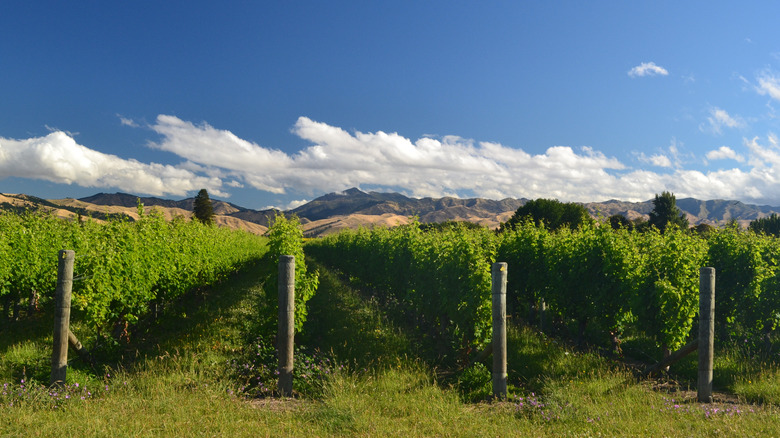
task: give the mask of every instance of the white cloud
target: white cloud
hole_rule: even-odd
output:
[[[668,76],[668,71],[664,68],[655,64],[654,62],[650,62],[646,63],[644,62],[639,65],[632,68],[627,74],[631,77],[635,77],[654,76],[658,75],[663,76]]]
[[[660,167],[660,171],[628,168],[618,160],[589,147],[554,146],[537,155],[496,143],[475,141],[454,136],[412,140],[396,133],[376,132],[352,132],[304,117],[299,118],[291,131],[311,145],[291,154],[261,146],[204,123],[196,124],[170,116],[160,116],[151,128],[163,136],[150,146],[172,152],[184,159],[180,165],[147,164],[102,153],[81,145],[64,132],[54,132],[44,137],[16,140],[0,138],[0,178],[13,176],[93,187],[114,187],[134,193],[186,196],[203,187],[216,196],[229,197],[224,189],[244,186],[279,194],[291,192],[315,195],[358,187],[399,191],[415,197],[453,195],[457,196],[555,198],[565,201],[595,201],[611,199],[643,201],[664,190],[673,191],[679,198],[691,196],[703,199],[738,199],[748,202],[780,204],[780,151],[776,135],[744,140],[744,152],[724,146],[705,154],[707,160],[733,160],[742,163],[739,168],[705,172],[687,169],[691,156],[681,151],[682,145],[675,140],[666,148],[653,155],[637,154],[638,160]],[[306,201],[291,201],[287,208],[293,208]]]
[[[37,179],[66,184],[75,184],[87,187],[114,187],[122,190],[159,196],[167,194],[178,195],[185,195],[189,192],[203,187],[220,196],[228,196],[220,190],[221,183],[218,179],[202,177],[183,169],[168,165],[154,163],[146,164],[99,152],[78,144],[73,138],[64,132],[58,131],[41,137],[19,140],[0,138],[0,178],[15,177]]]
[[[706,155],[707,160],[723,160],[727,159],[734,160],[740,162],[744,162],[744,157],[736,152],[732,149],[726,146],[722,146],[716,150],[709,151]]]
[[[690,157],[691,156],[680,152],[679,147],[683,145],[674,138],[672,138],[669,147],[659,153],[649,156],[642,152],[635,155],[640,162],[650,164],[657,167],[668,168],[681,168]]]
[[[280,151],[263,148],[255,144],[239,138],[230,131],[216,129],[205,123],[198,126],[173,116],[159,115],[156,122],[151,128],[165,138],[160,143],[150,143],[151,147],[171,152],[194,163],[210,168],[230,170],[243,176],[246,183],[258,189],[275,193],[284,193],[284,187],[274,180],[273,173],[281,168],[288,169],[292,159]]]
[[[454,136],[446,136],[439,139],[424,137],[414,141],[395,133],[378,132],[372,133],[354,133],[303,117],[299,118],[292,130],[294,134],[311,142],[310,146],[290,155],[243,140],[228,131],[216,129],[205,123],[198,125],[170,116],[160,115],[152,129],[164,137],[150,146],[175,153],[205,171],[217,172],[254,188],[279,194],[289,189],[311,194],[334,191],[363,186],[400,188],[415,196],[441,196],[469,192],[478,196],[507,197],[526,192],[525,187],[550,188],[550,179],[561,182],[561,186],[542,195],[563,198],[575,197],[587,189],[603,191],[598,182],[610,170],[624,169],[623,164],[589,148],[551,147],[544,154],[534,155],[494,143],[480,143]]]
[[[269,205],[259,208],[259,210],[266,210],[275,209],[285,211],[291,210],[306,204],[310,200],[303,199],[301,200],[294,200],[285,205],[280,206],[276,205]]]
[[[129,118],[126,118],[118,114],[117,113],[117,117],[119,117],[121,125],[125,126],[134,127],[139,127],[138,123],[133,120]]]
[[[773,99],[780,100],[780,78],[773,71],[766,70],[758,75],[758,85],[756,88],[757,92],[762,95],[769,95]]]
[[[265,148],[204,124],[197,125],[169,116],[160,116],[154,129],[165,137],[154,147],[175,152],[211,174],[227,175],[232,179],[262,190],[283,193],[289,189],[313,195],[361,186],[403,191],[412,196],[468,195],[499,199],[504,197],[555,198],[565,201],[592,201],[614,199],[638,201],[651,199],[654,194],[668,189],[681,197],[691,196],[703,199],[725,198],[768,203],[780,203],[780,151],[775,144],[777,138],[770,133],[765,147],[756,139],[745,141],[748,159],[726,147],[708,153],[707,159],[743,159],[749,168],[704,172],[684,168],[696,158],[681,149],[683,145],[673,138],[666,149],[650,156],[638,154],[639,160],[665,169],[665,173],[639,169],[627,169],[623,163],[589,147],[553,146],[540,155],[495,143],[474,141],[454,136],[434,138],[428,136],[412,140],[396,133],[376,132],[372,133],[352,132],[301,116],[291,131],[312,145],[292,154]],[[727,127],[736,119],[715,110],[711,116]]]
[[[718,135],[722,134],[722,130],[724,127],[729,128],[740,128],[745,126],[744,120],[738,116],[733,117],[724,110],[717,107],[712,107],[710,110],[710,115],[707,119],[708,123],[707,125],[700,125],[699,129],[704,132],[707,131]]]
[[[660,154],[655,154],[651,156],[648,156],[643,153],[639,153],[638,159],[643,162],[653,165],[653,166],[669,168],[673,167],[672,161],[668,156]]]
[[[305,199],[300,199],[302,200],[295,200],[290,202],[285,209],[285,210],[289,210],[294,209],[303,205],[307,204],[309,201]]]

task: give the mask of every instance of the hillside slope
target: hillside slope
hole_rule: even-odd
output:
[[[462,199],[449,197],[437,198],[411,198],[399,193],[366,192],[353,188],[342,192],[326,194],[284,214],[296,214],[300,218],[307,236],[314,237],[329,234],[347,228],[390,226],[409,222],[411,217],[417,217],[421,223],[437,223],[447,221],[467,221],[494,228],[507,221],[528,199],[491,200],[479,198]],[[43,209],[64,218],[74,218],[78,216],[89,216],[97,220],[120,216],[132,220],[136,219],[139,199],[147,211],[153,207],[159,210],[168,218],[178,216],[191,217],[194,197],[176,201],[152,197],[141,197],[124,193],[100,193],[89,197],[77,199],[46,200],[26,195],[0,195],[0,209],[17,211]],[[750,221],[780,212],[778,207],[752,205],[732,200],[699,200],[692,198],[677,199],[677,205],[687,216],[691,225],[704,223],[720,227],[735,219],[744,228]],[[268,229],[279,209],[253,210],[220,200],[212,199],[217,224],[261,234]],[[629,219],[647,218],[653,207],[652,201],[636,202],[611,201],[582,203],[594,218],[605,218],[619,213]]]

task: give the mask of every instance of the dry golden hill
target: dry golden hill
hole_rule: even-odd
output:
[[[135,220],[139,218],[137,207],[133,208],[129,207],[110,205],[100,205],[88,203],[83,201],[70,198],[60,199],[48,200],[53,204],[87,211],[100,213],[106,215],[125,215]],[[215,222],[218,226],[226,227],[232,229],[239,229],[260,235],[264,234],[268,230],[265,226],[222,214],[216,214],[214,218]],[[176,217],[182,217],[189,220],[192,220],[192,212],[178,207],[144,206],[144,213],[148,214],[153,210],[160,212],[166,220],[171,220]],[[57,215],[66,218],[74,218],[76,214],[67,210],[58,210],[63,213]]]

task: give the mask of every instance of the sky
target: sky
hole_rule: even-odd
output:
[[[252,209],[295,207],[324,194],[356,187],[366,191],[393,191],[415,197],[552,198],[567,202],[645,201],[666,190],[681,198],[740,200],[747,203],[780,206],[780,35],[778,2],[474,1],[143,1],[30,1],[0,5],[0,193],[22,193],[50,199],[119,192],[173,199],[192,197],[204,187],[212,197]]]

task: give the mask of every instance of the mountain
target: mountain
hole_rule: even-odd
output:
[[[168,208],[178,208],[187,209],[186,200],[177,201],[148,197],[141,197],[134,195],[123,193],[117,193],[111,194],[103,193],[99,193],[95,195],[78,199],[80,201],[91,204],[109,206],[117,206],[129,208],[135,208],[139,202],[147,206],[158,206]]]
[[[728,200],[710,200],[704,201],[692,198],[677,199],[676,205],[687,217],[691,225],[706,224],[717,226],[722,226],[733,220],[737,221],[741,226],[745,227],[753,220],[770,216],[772,213],[780,214],[780,207],[774,207],[765,205],[761,206],[746,204],[740,201]],[[625,216],[631,220],[641,217],[647,218],[653,207],[652,200],[641,202],[626,202],[614,200],[598,203],[583,203],[593,217],[607,217],[617,214]]]
[[[452,221],[470,221],[494,229],[507,220],[528,200],[508,198],[499,201],[479,198],[411,198],[398,193],[366,192],[353,188],[342,192],[326,194],[284,214],[296,214],[300,218],[306,236],[313,237],[334,233],[346,228],[381,226],[393,226],[408,223],[416,216],[421,223]],[[192,216],[194,197],[176,201],[152,197],[140,197],[127,193],[99,194],[79,199],[46,200],[25,195],[0,195],[0,209],[20,211],[43,209],[65,218],[74,218],[80,215],[102,220],[111,217],[124,217],[130,220],[138,219],[137,208],[139,199],[147,212],[153,208],[160,210],[166,218],[181,216],[188,218]],[[743,226],[756,219],[780,212],[778,207],[752,205],[732,200],[699,200],[692,198],[677,199],[677,205],[687,216],[691,225],[704,223],[716,226],[735,220]],[[217,224],[232,228],[238,228],[261,234],[267,230],[279,210],[253,210],[220,200],[212,199]],[[611,201],[582,203],[594,218],[607,218],[618,213],[630,219],[647,218],[653,207],[652,201],[636,202]]]
[[[442,222],[449,220],[467,220],[491,227],[497,226],[501,222],[506,221],[526,200],[507,199],[499,201],[478,198],[462,199],[449,197],[439,198],[410,198],[397,193],[364,192],[354,188],[344,192],[327,194],[291,211],[299,217],[314,221],[336,216],[359,214],[369,216],[379,216],[388,214],[408,217],[416,215],[421,223]]]
[[[78,199],[78,201],[96,205],[109,206],[118,206],[135,209],[139,200],[146,207],[159,207],[167,209],[176,209],[181,210],[182,215],[187,216],[192,212],[194,205],[194,197],[176,201],[152,197],[144,197],[123,193],[108,194],[100,193],[92,196]],[[268,227],[273,220],[273,218],[278,210],[265,210],[261,211],[248,209],[221,200],[211,199],[215,216],[226,216]]]

